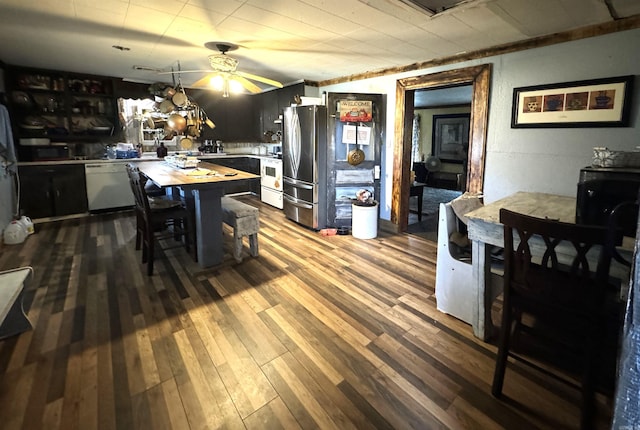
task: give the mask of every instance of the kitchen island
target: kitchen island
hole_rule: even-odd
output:
[[[231,182],[258,179],[258,175],[215,164],[203,162],[199,164],[197,169],[183,169],[174,167],[163,161],[150,161],[136,163],[142,173],[160,187],[178,189],[187,201],[187,205],[194,211],[195,217],[196,245],[199,265],[204,268],[213,266],[223,262],[223,240],[221,198],[224,194],[224,186]]]

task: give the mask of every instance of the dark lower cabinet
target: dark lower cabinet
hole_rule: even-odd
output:
[[[83,213],[88,211],[84,165],[59,165],[57,166],[19,166],[20,188],[20,210],[27,216],[34,219]]]
[[[212,163],[259,175],[260,175],[260,159],[249,157],[233,157],[231,158],[219,158],[211,161]],[[231,183],[225,187],[225,194],[245,193],[250,192],[259,195],[260,191],[260,178],[253,179],[235,183]]]

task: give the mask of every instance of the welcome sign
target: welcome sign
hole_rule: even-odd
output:
[[[342,100],[340,103],[340,121],[345,122],[372,122],[372,101],[354,100]]]

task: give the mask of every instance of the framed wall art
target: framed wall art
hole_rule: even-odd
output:
[[[514,88],[513,94],[512,128],[561,127],[621,127],[628,126],[633,82],[633,75],[608,78]]]
[[[445,162],[463,163],[466,158],[469,144],[469,135],[470,113],[464,113],[461,114],[433,115],[432,150],[432,154]]]

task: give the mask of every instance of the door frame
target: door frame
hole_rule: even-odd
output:
[[[484,180],[485,154],[488,116],[491,63],[475,66],[413,77],[404,78],[397,81],[396,88],[395,136],[394,149],[392,195],[390,221],[398,226],[398,232],[404,232],[408,229],[409,201],[413,115],[407,114],[414,111],[414,94],[416,90],[427,89],[438,89],[466,85],[472,85],[472,91],[469,145],[466,191],[476,194],[482,193]]]

